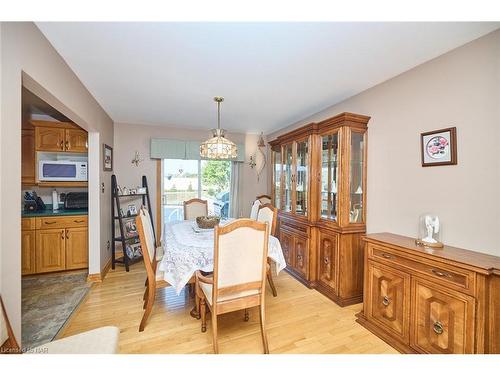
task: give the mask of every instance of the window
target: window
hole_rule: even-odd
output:
[[[163,222],[167,221],[183,220],[184,215],[183,210],[183,202],[193,198],[200,198],[208,201],[208,207],[209,215],[215,215],[223,217],[228,217],[229,213],[231,173],[231,161],[213,160],[194,160],[164,159],[163,166],[163,196],[162,200],[163,210]]]

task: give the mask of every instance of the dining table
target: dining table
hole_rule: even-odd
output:
[[[178,295],[198,270],[205,272],[213,272],[214,262],[214,229],[202,229],[198,227],[195,220],[176,221],[166,222],[162,233],[161,244],[163,248],[163,256],[159,264],[159,269],[163,274],[163,279],[169,284],[174,287],[175,291]],[[268,258],[273,259],[272,263],[277,274],[287,266],[279,240],[270,234],[268,244]],[[227,219],[221,221],[219,225],[224,225],[235,219]]]

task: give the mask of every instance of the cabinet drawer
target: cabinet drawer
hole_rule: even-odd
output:
[[[406,344],[409,344],[410,282],[410,275],[395,269],[369,261],[368,266],[368,290],[366,294],[367,300],[365,303],[369,319],[391,332]]]
[[[458,290],[464,291],[473,294],[475,285],[475,273],[470,271],[435,261],[420,258],[418,260],[390,248],[380,247],[370,244],[368,247],[368,258],[387,264],[403,266],[418,272],[426,276],[440,284],[453,287]]]
[[[425,353],[444,354],[465,354],[474,352],[474,321],[475,301],[473,297],[457,292],[414,278],[412,282],[412,323],[411,346],[417,350]]]
[[[301,235],[307,237],[309,237],[309,227],[306,225],[297,222],[293,222],[285,220],[281,220],[280,223],[280,229],[281,229]]]
[[[22,218],[21,221],[21,230],[31,230],[35,229],[35,218]]]
[[[61,228],[84,227],[88,226],[88,217],[83,215],[79,216],[72,216],[44,217],[40,217],[36,218],[36,229],[44,229]]]

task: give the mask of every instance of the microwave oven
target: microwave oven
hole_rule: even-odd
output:
[[[39,161],[38,178],[39,181],[87,181],[87,161],[56,160],[58,161],[41,160]]]

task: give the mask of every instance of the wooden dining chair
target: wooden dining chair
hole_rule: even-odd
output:
[[[272,236],[276,236],[277,217],[278,213],[277,208],[270,204],[265,204],[259,206],[257,217],[257,221],[261,222],[268,223],[270,227],[270,233]],[[272,260],[268,257],[267,264],[267,279],[271,288],[272,293],[274,297],[277,297],[277,292],[276,288],[274,284],[272,273]]]
[[[141,245],[145,267],[147,273],[146,288],[143,299],[144,301],[143,308],[145,311],[139,327],[139,332],[143,331],[152,309],[155,299],[157,286],[156,275],[158,263],[163,258],[163,248],[155,245],[153,229],[151,219],[148,210],[142,206],[136,219],[136,225]]]
[[[272,203],[272,199],[271,196],[267,195],[263,194],[265,195],[260,195],[256,197],[256,199],[261,201],[263,205],[264,204],[270,204]]]
[[[20,349],[14,335],[9,321],[7,315],[1,296],[0,297],[0,354],[13,354],[20,353]]]
[[[184,214],[184,220],[193,220],[200,216],[208,216],[208,204],[206,200],[198,199],[199,198],[194,198],[183,202]]]
[[[214,271],[211,277],[203,276],[199,270],[196,274],[196,291],[200,304],[202,325],[201,331],[206,332],[206,307],[211,313],[214,352],[218,354],[217,322],[218,315],[234,311],[243,310],[258,306],[260,314],[261,335],[265,354],[269,353],[265,323],[265,281],[269,234],[269,225],[249,219],[238,219],[224,226],[216,226],[214,237]]]
[[[258,199],[254,201],[252,205],[250,215],[250,219],[255,220],[257,220],[257,216],[259,209],[262,204],[262,202]]]

